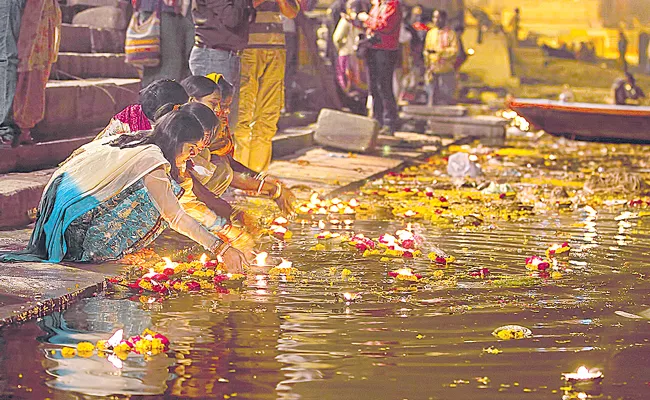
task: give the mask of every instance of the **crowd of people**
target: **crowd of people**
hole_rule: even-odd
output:
[[[398,128],[397,107],[398,101],[406,102],[415,100],[414,92],[421,86],[425,86],[428,104],[453,104],[457,73],[466,56],[462,44],[463,19],[457,17],[451,22],[446,10],[433,10],[430,18],[426,17],[422,6],[417,5],[411,8],[397,0],[373,0],[369,3],[359,0],[338,1],[333,3],[329,10],[331,38],[331,49],[326,52],[336,66],[337,84],[344,95],[358,99],[368,97],[370,113],[383,127],[386,134],[392,133]]]

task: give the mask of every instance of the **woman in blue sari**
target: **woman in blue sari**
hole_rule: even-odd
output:
[[[204,217],[200,223],[185,211],[178,200],[183,191],[180,183],[186,180],[182,173],[187,161],[207,146],[204,128],[194,115],[181,109],[172,111],[160,119],[153,131],[143,131],[130,135],[123,135],[96,140],[78,149],[54,174],[46,187],[39,206],[36,224],[29,243],[24,251],[0,255],[0,262],[23,261],[59,262],[64,260],[78,262],[99,262],[119,259],[148,245],[168,226],[198,243],[213,254],[222,256],[229,271],[240,272],[246,261],[243,254],[231,246],[227,237],[218,233],[228,221],[214,213]]]

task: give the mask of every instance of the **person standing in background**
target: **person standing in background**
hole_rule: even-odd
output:
[[[229,128],[233,132],[237,124],[239,97],[241,68],[241,56],[248,43],[249,27],[256,17],[256,13],[253,7],[252,0],[195,0],[195,6],[193,13],[195,24],[196,35],[193,48],[190,55],[189,64],[192,74],[204,76],[214,73],[221,74],[233,87],[233,96],[230,108]]]
[[[26,0],[3,0],[0,4],[0,146],[12,144],[14,138],[17,134],[17,128],[13,121],[12,106],[16,88],[17,80],[18,54],[18,45],[21,17]]]
[[[373,0],[373,4],[369,13],[360,13],[355,16],[357,20],[362,22],[366,29],[366,36],[372,37],[371,44],[366,56],[369,84],[373,107],[372,112],[374,117],[383,127],[384,133],[391,135],[397,130],[399,123],[397,105],[393,91],[393,74],[399,58],[399,37],[402,18],[401,7],[398,0]]]
[[[296,24],[294,20],[283,15],[281,15],[284,33],[285,35],[286,60],[285,73],[285,97],[284,112],[291,113],[294,111],[294,105],[291,96],[291,90],[294,85],[295,74],[297,73],[298,67],[298,36]]]
[[[31,129],[45,117],[45,91],[52,65],[56,62],[58,55],[60,35],[62,20],[61,11],[57,0],[31,0],[26,3],[21,20],[21,25],[18,43],[18,54],[19,58],[18,71],[18,78],[13,105],[14,120],[21,133],[15,137],[13,145],[32,144]]]
[[[144,67],[142,81],[142,87],[146,87],[155,80],[164,79],[171,79],[179,81],[190,75],[188,61],[194,38],[194,26],[190,12],[192,0],[132,0],[134,10],[139,12],[141,22],[149,18],[152,13],[160,11],[160,64],[155,67]]]
[[[619,30],[618,50],[619,52],[619,61],[621,64],[624,72],[627,72],[628,68],[626,58],[626,54],[628,45],[628,41],[624,32],[622,26]]]
[[[251,24],[248,45],[241,56],[241,80],[239,114],[234,136],[235,140],[235,160],[254,171],[259,172],[265,171],[270,164],[272,152],[272,139],[277,131],[277,125],[284,102],[284,79],[286,61],[285,38],[281,15],[294,19],[300,10],[300,6],[296,0],[254,0],[257,16],[255,22]]]
[[[425,77],[425,81],[427,84],[428,100],[427,104],[431,106],[440,104],[445,105],[453,104],[454,100],[454,94],[456,87],[456,63],[459,50],[457,34],[447,24],[447,13],[443,10],[435,10],[433,16],[433,21],[434,27],[428,31],[425,41],[423,54],[426,68]]]

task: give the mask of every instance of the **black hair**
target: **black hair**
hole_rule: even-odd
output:
[[[183,104],[187,102],[189,97],[184,88],[176,81],[165,79],[160,80],[156,80],[140,91],[139,103],[145,116],[151,120],[155,120],[155,116],[159,108],[168,103],[175,104]]]
[[[233,95],[234,90],[233,85],[222,76],[221,76],[216,83],[211,79],[204,76],[194,75],[195,76],[190,76],[184,79],[181,83],[188,95],[195,98],[199,98],[207,96],[218,90],[222,97],[229,97]]]
[[[438,11],[439,17],[441,19],[447,20],[448,16],[448,15],[446,11],[442,9],[439,9],[435,11]]]
[[[364,5],[362,1],[358,0],[354,0],[349,3],[349,7],[353,12],[358,13],[364,11]]]
[[[133,134],[123,134],[107,144],[112,146],[122,148],[130,148],[142,145],[154,144],[160,148],[165,158],[171,164],[171,175],[175,180],[179,181],[179,173],[176,164],[176,158],[185,143],[192,143],[197,142],[204,137],[203,127],[197,118],[188,111],[178,110],[174,110],[160,118],[153,131],[140,131]]]
[[[210,79],[204,76],[198,75],[194,75],[186,78],[181,82],[181,84],[189,96],[196,98],[201,98],[209,95],[216,91],[218,87],[216,83]]]
[[[211,132],[216,128],[219,127],[220,122],[213,111],[208,107],[201,103],[197,102],[192,102],[182,106],[180,110],[187,112],[194,116],[198,120],[202,127],[204,132],[208,131]]]

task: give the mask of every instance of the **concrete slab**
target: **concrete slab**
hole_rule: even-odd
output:
[[[53,66],[50,79],[64,80],[68,79],[112,77],[115,78],[139,78],[138,70],[130,64],[125,63],[125,54],[103,53],[81,53],[59,52],[57,61]]]

